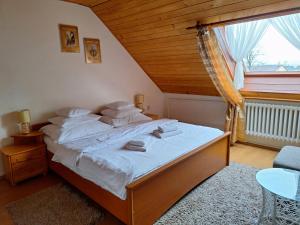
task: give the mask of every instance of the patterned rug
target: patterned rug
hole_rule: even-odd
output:
[[[233,163],[197,187],[189,193],[177,203],[164,215],[154,225],[252,225],[257,218],[260,212],[262,201],[261,189],[255,179],[256,169],[246,166]],[[6,206],[16,225],[93,225],[100,224],[104,214],[101,209],[77,191],[64,184],[60,184],[15,202]]]

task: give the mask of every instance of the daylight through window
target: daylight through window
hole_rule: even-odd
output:
[[[265,32],[261,39],[258,43],[250,52],[244,59],[245,72],[287,72],[300,71],[300,51],[294,46],[282,35],[271,25],[270,25]]]

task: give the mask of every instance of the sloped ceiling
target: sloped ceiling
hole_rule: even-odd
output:
[[[80,4],[91,8],[94,12],[105,24],[135,59],[149,76],[163,92],[209,95],[218,95],[218,94],[203,65],[198,53],[196,42],[196,30],[186,30],[185,27],[194,26],[197,20],[203,23],[209,23],[278,11],[298,7],[300,6],[300,0],[287,1],[279,0],[66,0],[66,1]]]

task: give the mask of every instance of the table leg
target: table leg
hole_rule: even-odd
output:
[[[267,190],[263,188],[262,189],[263,201],[262,210],[259,217],[257,225],[273,225],[275,220],[274,221],[275,216],[274,207],[274,195]]]
[[[264,189],[262,187],[262,190],[263,200],[261,214],[260,212],[259,218],[257,223],[258,225],[263,224],[263,220],[265,213],[266,198]]]
[[[273,202],[274,200],[273,208],[272,221],[272,225],[276,225],[277,223],[277,197],[275,194],[273,198],[274,198]]]
[[[260,225],[300,225],[300,202],[295,201],[279,196],[276,195],[263,188],[263,203],[262,210],[259,217],[257,224]]]
[[[299,202],[285,198],[280,196],[276,196],[275,199],[275,203],[274,207],[275,211],[275,218],[274,224],[279,225],[300,225],[300,207]]]

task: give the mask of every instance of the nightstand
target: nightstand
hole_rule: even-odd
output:
[[[153,119],[154,120],[159,120],[160,118],[160,116],[156,114],[146,113],[143,114]]]
[[[12,185],[14,185],[18,182],[37,175],[40,174],[47,174],[46,146],[43,142],[43,133],[36,131],[27,134],[18,134],[12,136],[14,140],[14,144],[9,146],[4,147],[0,150],[3,155],[4,166],[5,170],[5,176],[7,180],[9,180]]]

